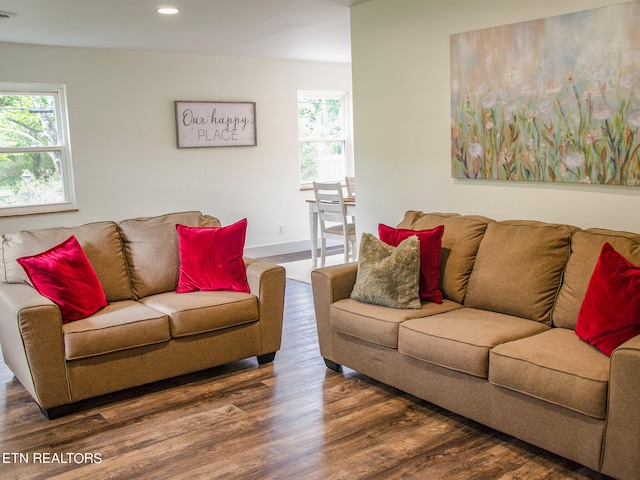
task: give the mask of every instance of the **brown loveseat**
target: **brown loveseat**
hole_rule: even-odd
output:
[[[220,226],[218,219],[196,212],[184,212],[149,218],[138,218],[119,222],[99,222],[71,228],[50,228],[3,235],[0,292],[0,339],[5,362],[49,418],[67,413],[74,402],[112,392],[256,356],[259,363],[271,362],[280,347],[284,304],[285,272],[281,266],[245,258],[246,272],[250,293],[231,291],[199,291],[175,294],[180,262],[176,224],[191,226]],[[63,324],[59,308],[29,285],[24,271],[16,261],[19,257],[40,253],[72,236],[77,238],[102,284],[109,305],[87,318]]]
[[[423,303],[420,310],[403,310],[362,303],[349,298],[357,277],[357,263],[317,269],[311,273],[320,347],[327,366],[337,371],[342,365],[469,418],[580,463],[592,469],[620,479],[640,479],[640,335],[630,339],[617,348],[610,357],[580,339],[574,330],[578,313],[603,243],[608,242],[634,265],[640,265],[640,235],[600,229],[579,229],[571,226],[529,221],[495,221],[482,217],[408,211],[398,228],[421,230],[443,226],[440,285],[444,298],[443,304]]]

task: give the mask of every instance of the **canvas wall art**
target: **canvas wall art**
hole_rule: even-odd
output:
[[[640,8],[638,1],[587,11],[452,35],[450,39],[451,70],[452,174],[453,178],[632,185],[640,185]]]

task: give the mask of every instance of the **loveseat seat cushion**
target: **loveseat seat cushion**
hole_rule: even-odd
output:
[[[65,348],[65,356],[67,360],[72,360],[96,356],[118,351],[170,341],[169,321],[167,315],[157,310],[152,309],[132,300],[112,303],[95,314],[87,318],[62,325]]]
[[[132,285],[135,298],[141,298],[151,295],[175,290],[178,282],[180,262],[179,258],[178,235],[175,224],[182,224],[188,226],[220,226],[220,222],[216,218],[193,211],[191,212],[173,213],[154,217],[140,218],[125,220],[119,223],[119,227],[130,272]]]
[[[82,247],[98,277],[105,293],[107,301],[111,302],[125,300],[133,298],[124,252],[117,225],[113,222],[106,221],[86,224],[81,226],[73,227],[59,227],[9,233],[2,235],[2,260],[3,280],[7,283],[29,283],[26,274],[22,267],[16,262],[17,258],[34,255],[45,251],[59,244],[70,237],[75,236]]]
[[[189,336],[255,322],[259,319],[258,298],[254,295],[242,292],[228,291],[197,291],[186,293],[178,293],[170,292],[143,298],[139,301],[147,306],[164,313],[169,316],[170,331],[173,338]]]
[[[445,297],[457,303],[462,303],[466,292],[467,285],[473,266],[476,254],[488,223],[493,222],[490,218],[479,216],[464,215],[441,213],[426,213],[414,211],[407,211],[403,220],[396,226],[403,229],[422,230],[431,229],[443,224],[444,230],[441,245],[440,274],[440,289]]]
[[[420,309],[397,309],[360,302],[352,299],[343,299],[332,304],[330,308],[330,316],[332,328],[337,331],[375,344],[391,348],[398,348],[398,328],[401,323],[408,320],[437,314],[460,308],[463,306],[449,300],[444,300],[442,304],[437,304],[430,302],[424,302]]]
[[[496,345],[537,334],[550,329],[547,325],[525,319],[493,312],[468,308],[462,308],[435,316],[410,320],[402,323],[399,328],[398,345],[399,352],[417,359],[443,367],[487,379],[489,368],[489,352]]]
[[[634,265],[640,265],[640,234],[602,229],[588,229],[575,232],[571,244],[571,255],[565,270],[563,283],[553,310],[552,319],[555,326],[571,329],[575,328],[578,314],[597,261],[604,243],[609,242],[614,248],[618,252]]]
[[[551,324],[551,311],[562,280],[562,274],[569,259],[571,237],[576,228],[570,226],[531,221],[504,221],[489,224],[480,245],[469,281],[464,304],[467,307],[489,310]]]
[[[496,346],[490,353],[490,363],[489,380],[492,384],[507,388],[599,419],[604,419],[606,414],[609,368],[610,361],[608,357],[593,347],[580,340],[572,329],[554,328],[541,334]]]

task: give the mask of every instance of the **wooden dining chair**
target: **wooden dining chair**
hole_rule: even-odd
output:
[[[347,197],[355,197],[355,177],[351,177],[347,176],[345,179],[346,189],[347,193]]]
[[[321,239],[321,266],[324,267],[326,259],[326,239],[336,239],[344,241],[344,260],[346,264],[351,259],[356,260],[356,239],[355,218],[350,222],[346,214],[346,209],[342,192],[342,187],[339,182],[331,183],[326,183],[314,182],[313,185],[317,205]]]

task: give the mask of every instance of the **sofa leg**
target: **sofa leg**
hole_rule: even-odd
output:
[[[259,364],[266,364],[274,361],[276,355],[276,351],[271,353],[257,356],[257,360]]]
[[[53,420],[76,412],[79,409],[73,404],[68,404],[46,409],[39,406],[41,413],[49,420]]]
[[[324,357],[324,361],[327,368],[335,372],[337,372],[341,371],[342,367],[342,366],[332,361],[325,358]]]

